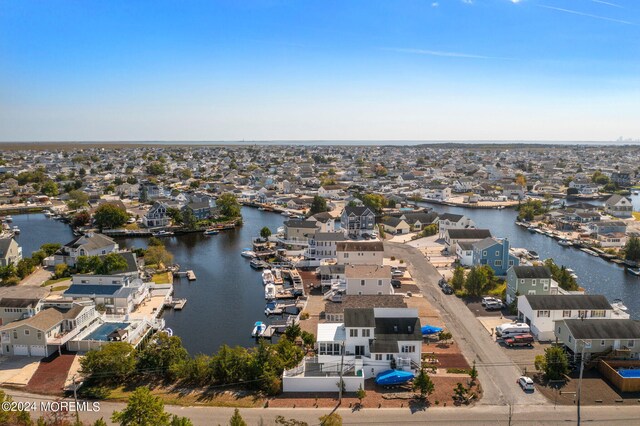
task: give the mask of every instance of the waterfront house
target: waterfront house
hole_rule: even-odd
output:
[[[525,266],[514,266],[508,269],[507,274],[507,292],[506,290],[507,303],[511,303],[518,295],[555,295],[559,293],[559,288],[557,282],[553,280],[551,272],[544,266],[533,266],[527,265]]]
[[[314,234],[309,239],[309,245],[305,253],[305,257],[312,259],[337,259],[337,243],[340,242],[345,241],[345,237],[343,233],[339,232],[321,232],[317,229]]]
[[[371,234],[375,228],[375,214],[371,209],[365,206],[346,206],[343,211],[341,217],[341,227],[346,234],[359,236],[364,233],[368,233]]]
[[[316,222],[316,226],[319,226],[319,231],[324,232],[335,232],[339,230],[339,221],[338,223],[338,227],[336,227],[336,220],[330,213],[326,212],[322,212],[313,215],[307,218],[308,221]]]
[[[320,281],[322,287],[329,286],[333,285],[334,283],[345,282],[345,264],[324,264],[319,267]]]
[[[2,325],[18,320],[30,317],[36,314],[40,311],[42,304],[42,298],[27,298],[3,297],[0,301],[0,325]]]
[[[459,229],[455,228],[453,229],[447,229],[444,234],[445,244],[445,250],[449,253],[454,253],[456,249],[456,245],[458,241],[476,242],[491,237],[491,232],[487,229]]]
[[[427,226],[438,222],[438,214],[434,212],[412,212],[408,213],[401,213],[400,218],[405,220],[409,225],[411,227],[411,231],[418,232],[422,230]]]
[[[138,185],[139,191],[138,195],[140,200],[144,202],[158,198],[162,195],[161,192],[161,188],[157,184],[150,182],[143,182]]]
[[[168,214],[168,210],[169,208],[168,204],[164,202],[156,201],[143,218],[143,223],[146,227],[150,228],[161,227],[165,227],[170,226],[171,220]]]
[[[592,234],[595,234],[595,236],[606,234],[614,234],[618,233],[625,234],[627,230],[627,225],[624,221],[619,220],[615,221],[601,221],[589,223],[588,227]]]
[[[189,210],[194,216],[197,220],[203,220],[208,219],[211,215],[211,209],[208,201],[203,201],[199,202],[192,202],[186,205],[182,210]]]
[[[475,223],[469,218],[463,215],[453,214],[449,213],[445,213],[440,215],[438,219],[439,233],[439,238],[445,238],[446,231],[449,229],[464,229],[475,228]]]
[[[344,323],[318,323],[317,336],[317,357],[306,357],[299,366],[283,373],[283,392],[336,392],[336,380],[342,374],[346,391],[353,392],[360,387],[364,388],[364,380],[375,377],[378,373],[390,369],[398,369],[415,372],[419,368],[421,361],[422,337],[420,320],[416,309],[400,308],[368,308],[364,309],[344,309]]]
[[[525,196],[526,188],[523,186],[515,184],[509,184],[504,186],[501,194],[509,199],[522,200]]]
[[[22,258],[22,248],[13,237],[8,237],[6,238],[0,238],[0,266],[5,267],[11,265],[16,265]]]
[[[622,233],[610,233],[606,234],[597,234],[597,241],[601,248],[621,248],[625,247],[627,240],[626,234]]]
[[[558,294],[556,295],[522,295],[517,298],[518,316],[518,321],[527,323],[531,328],[531,332],[537,339],[543,341],[555,339],[554,322],[566,319],[592,319],[629,318],[629,314],[613,308],[604,295],[569,294]]]
[[[631,200],[623,196],[616,194],[614,194],[606,200],[604,205],[605,213],[615,217],[622,218],[628,218],[632,217],[633,206]]]
[[[72,240],[61,247],[54,255],[54,264],[60,264],[65,263],[70,266],[75,266],[78,256],[97,256],[104,255],[118,251],[119,247],[117,243],[111,238],[103,234],[90,232]]]
[[[0,327],[0,354],[12,356],[28,356],[47,357],[58,351],[62,350],[66,342],[88,327],[99,318],[94,305],[88,305],[71,303],[44,308],[32,316],[6,324]]]
[[[344,322],[344,314],[345,310],[357,308],[359,309],[368,308],[407,308],[405,301],[405,296],[401,294],[373,295],[348,295],[344,294],[341,298],[339,303],[328,301],[325,304],[324,312],[326,322]]]
[[[114,284],[104,283],[95,284],[83,283],[89,276],[74,276],[74,279],[80,283],[74,283],[62,294],[66,298],[78,302],[92,302],[97,306],[103,307],[107,314],[125,315],[134,311],[149,295],[149,289],[148,284],[143,282],[139,279],[130,281],[124,286],[119,277],[106,276],[105,279],[115,282]]]
[[[578,361],[584,352],[585,362],[599,355],[605,355],[613,352],[618,357],[623,357],[636,360],[640,358],[640,321],[629,319],[568,319],[555,322],[555,336],[564,346],[573,361]]]
[[[359,264],[382,265],[384,252],[384,247],[382,242],[378,241],[347,241],[343,242],[338,242],[336,245],[338,264]]]
[[[456,250],[455,248],[456,257],[461,266],[466,266],[470,267],[473,266],[473,246],[474,242],[462,240],[456,242]]]
[[[501,239],[493,238],[486,238],[472,244],[473,250],[473,265],[478,266],[487,265],[492,268],[497,276],[502,276],[506,275],[507,271],[510,267],[519,265],[519,259],[509,253],[510,245],[509,240],[505,238]]]
[[[350,264],[345,266],[346,292],[347,295],[385,295],[395,293],[391,284],[391,270],[390,266],[383,266],[375,264],[360,264],[358,265]]]
[[[318,225],[315,221],[303,220],[295,220],[291,219],[284,222],[284,234],[285,240],[290,241],[297,241],[307,243],[308,239],[312,237],[318,229]]]

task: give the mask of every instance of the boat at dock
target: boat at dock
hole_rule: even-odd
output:
[[[217,229],[208,229],[204,231],[204,235],[215,235],[219,234],[220,231]]]
[[[267,325],[261,321],[257,321],[256,323],[255,321],[254,327],[251,334],[252,337],[261,337],[264,333],[266,331]]]
[[[599,256],[598,253],[588,248],[582,247],[584,248],[580,248],[580,250],[590,255],[598,257]]]
[[[272,282],[270,282],[265,285],[264,291],[265,299],[268,300],[272,300],[276,298],[276,285]]]
[[[538,228],[534,227],[533,225],[529,225],[527,228],[530,233],[535,233]]]
[[[241,252],[241,256],[247,258],[255,258],[256,256],[255,252],[253,251],[249,248],[243,248]]]
[[[568,247],[573,245],[573,243],[567,239],[563,239],[565,238],[558,240],[558,244],[565,247]]]
[[[12,232],[15,234],[20,234],[20,232],[21,232],[19,227],[17,226],[13,226],[12,228]]]
[[[282,275],[282,272],[280,268],[275,268],[273,271],[274,280],[273,280],[276,285],[282,285],[284,282]]]
[[[188,280],[190,281],[194,281],[196,280],[196,276],[194,272],[192,270],[188,270],[187,272],[186,270],[186,275]]]
[[[174,234],[174,233],[170,231],[160,230],[162,231],[153,232],[152,235],[154,237],[166,237],[173,236]]]
[[[45,217],[50,218],[51,218],[52,214],[51,211],[47,210],[44,210],[43,213]]]
[[[539,259],[539,256],[537,252],[530,250],[528,252],[530,258],[536,260],[534,259]]]
[[[8,215],[6,216],[5,216],[4,220],[6,223],[10,223],[14,221],[13,220],[12,216]]]
[[[630,274],[636,276],[640,276],[640,268],[627,268],[626,271]]]
[[[252,268],[257,269],[263,269],[269,265],[265,262],[257,258],[255,258],[251,260],[250,265]]]
[[[262,273],[262,275],[263,285],[274,284],[274,276],[271,270],[267,269],[265,269]]]

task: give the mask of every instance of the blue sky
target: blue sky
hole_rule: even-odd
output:
[[[640,0],[390,0],[116,1],[60,1],[0,0],[0,141],[61,140],[263,140],[286,139],[461,140],[614,140],[619,137],[640,139]]]

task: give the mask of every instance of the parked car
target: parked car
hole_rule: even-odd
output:
[[[534,391],[535,389],[534,383],[533,381],[530,377],[524,376],[522,376],[518,378],[517,382],[524,391]]]
[[[454,293],[454,290],[450,285],[446,284],[441,287],[444,294],[449,295]]]
[[[367,240],[371,239],[371,235],[367,233],[363,233],[362,235],[363,239]]]
[[[448,284],[446,280],[443,278],[441,278],[438,282],[438,285],[441,289],[444,285]]]
[[[397,288],[401,288],[401,281],[397,279],[392,279],[391,282],[392,287]]]
[[[485,307],[488,302],[500,302],[500,299],[498,299],[492,296],[485,296],[487,297],[483,297],[482,300],[481,305]]]
[[[404,276],[404,272],[400,270],[393,270],[391,275],[393,279],[394,278],[399,278]]]
[[[504,339],[505,344],[510,347],[517,347],[524,346],[531,347],[533,346],[534,338],[531,334],[522,334],[518,335],[515,335],[511,337]]]
[[[501,310],[504,306],[504,305],[501,301],[497,300],[493,301],[488,301],[485,305],[485,309],[489,311],[494,310]]]
[[[499,326],[495,328],[496,336],[500,337],[505,338],[511,337],[515,335],[527,334],[531,332],[529,325],[525,323],[506,323]]]

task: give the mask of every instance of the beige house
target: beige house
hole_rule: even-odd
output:
[[[0,238],[0,266],[5,267],[12,264],[17,264],[22,258],[22,249],[16,241],[11,237],[9,238]]]
[[[31,356],[46,357],[62,349],[67,342],[99,318],[94,305],[83,305],[73,303],[66,306],[50,307],[42,310],[32,317],[12,322],[0,327],[0,354],[12,356]]]
[[[348,241],[346,242],[337,242],[336,247],[338,264],[382,265],[383,261],[384,250],[383,243],[379,241]]]
[[[345,267],[346,291],[346,295],[388,295],[394,293],[391,283],[391,270],[390,266],[371,265],[358,265],[350,264]]]
[[[37,314],[41,309],[41,299],[35,298],[19,298],[5,297],[0,300],[0,326]]]

